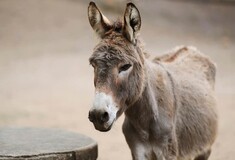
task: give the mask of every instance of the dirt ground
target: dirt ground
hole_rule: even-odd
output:
[[[88,120],[88,111],[92,103],[94,90],[93,83],[93,70],[89,65],[88,60],[93,48],[98,41],[88,23],[87,12],[88,1],[70,0],[53,0],[47,1],[33,0],[0,0],[0,7],[0,126],[25,126],[59,128],[82,133],[95,139],[99,145],[99,160],[131,160],[131,155],[122,133],[121,128],[124,116],[119,119],[110,132],[105,133],[97,132]],[[212,58],[217,64],[218,69],[217,76],[216,92],[218,97],[219,127],[218,137],[212,151],[211,160],[234,160],[235,154],[235,74],[235,6],[230,3],[205,3],[189,1],[157,0],[137,1],[142,17],[142,26],[141,35],[146,44],[146,50],[154,56],[161,54],[177,45],[193,45]],[[107,17],[121,16],[125,6],[124,2],[117,3],[106,0],[98,3]]]

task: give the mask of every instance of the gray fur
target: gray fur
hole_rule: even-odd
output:
[[[116,119],[124,112],[125,114],[125,120],[123,124],[123,132],[132,154],[133,160],[207,160],[210,154],[211,147],[215,140],[217,131],[217,121],[216,104],[214,96],[214,91],[216,68],[214,63],[206,56],[193,47],[179,47],[164,55],[156,58],[153,60],[149,60],[144,52],[140,41],[135,30],[125,30],[127,23],[118,21],[111,25],[109,30],[104,33],[100,42],[95,48],[90,60],[95,70],[95,76],[94,83],[97,90],[110,94],[113,98],[119,109]],[[132,64],[132,69],[128,76],[123,79],[119,78],[118,71],[123,64]],[[139,14],[139,12],[133,4],[128,4],[124,17],[131,13],[132,10]],[[128,37],[126,32],[132,32],[127,34],[133,34],[134,41]],[[140,27],[140,22],[135,24]]]

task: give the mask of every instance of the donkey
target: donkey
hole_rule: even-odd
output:
[[[139,33],[141,26],[141,19],[139,11],[133,3],[127,3],[123,21],[119,20],[115,22],[111,22],[103,15],[94,2],[90,2],[88,9],[88,15],[90,24],[97,34],[102,39],[94,49],[94,51],[89,60],[94,69],[94,74],[95,96],[93,106],[89,112],[89,119],[94,125],[95,129],[105,132],[111,129],[114,122],[124,111],[125,117],[122,129],[132,154],[133,160],[207,160],[210,154],[212,145],[215,140],[217,131],[217,115],[215,105],[214,91],[216,68],[215,64],[206,56],[201,53],[194,47],[178,47],[164,55],[150,60],[149,56],[143,51],[143,46],[139,38]]]

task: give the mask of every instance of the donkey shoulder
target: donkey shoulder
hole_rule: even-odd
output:
[[[206,78],[211,85],[214,86],[216,73],[216,64],[207,56],[203,54],[198,50],[194,47],[190,46],[179,46],[181,47],[177,47],[171,51],[161,56],[154,58],[153,62],[160,63],[164,65],[165,67],[173,70],[179,73],[185,72],[183,73],[191,75],[196,75],[200,77],[201,74],[202,78]]]

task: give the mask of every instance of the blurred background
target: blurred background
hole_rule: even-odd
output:
[[[0,127],[7,126],[25,126],[59,128],[81,133],[91,137],[99,143],[99,160],[131,160],[131,155],[122,133],[121,127],[124,116],[119,119],[110,132],[104,133],[96,131],[88,119],[88,111],[92,103],[94,90],[93,83],[93,70],[88,61],[94,46],[99,42],[89,24],[87,16],[87,8],[90,1],[82,0],[0,0]],[[217,64],[217,74],[216,91],[218,99],[218,108],[220,120],[218,137],[213,147],[211,160],[234,160],[235,154],[235,62],[235,0],[230,0],[140,0],[135,2],[139,9],[142,17],[142,25],[141,34],[145,44],[145,50],[155,56],[160,55],[178,45],[193,45],[213,59]],[[113,20],[123,15],[126,4],[126,0],[97,0],[97,5],[107,17]]]

